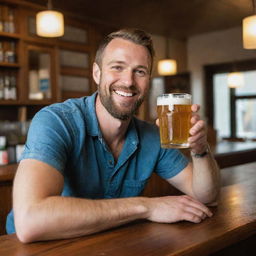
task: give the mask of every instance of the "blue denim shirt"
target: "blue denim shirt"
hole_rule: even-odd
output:
[[[129,197],[140,195],[152,173],[155,172],[165,179],[173,177],[187,166],[188,161],[178,150],[172,149],[162,149],[160,145],[159,132],[156,126],[134,118],[131,121],[127,131],[123,148],[116,164],[114,158],[105,141],[100,130],[95,110],[95,101],[97,93],[91,96],[68,100],[62,103],[58,103],[44,108],[36,114],[32,121],[29,131],[27,140],[23,154],[21,159],[35,159],[46,163],[57,169],[64,177],[64,187],[62,195],[75,197],[95,199]],[[7,218],[7,232],[10,233],[16,232],[13,221],[13,213],[11,212]]]

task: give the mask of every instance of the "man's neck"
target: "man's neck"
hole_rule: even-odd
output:
[[[123,121],[113,117],[105,108],[102,104],[98,95],[97,94],[96,103],[96,113],[98,120],[99,126],[103,136],[106,142],[114,156],[116,160],[121,152],[125,139],[125,134],[129,125],[131,119]]]

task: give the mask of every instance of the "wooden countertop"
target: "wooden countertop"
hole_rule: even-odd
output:
[[[18,255],[59,256],[97,255],[126,256],[143,255],[147,256],[178,255],[206,255],[216,252],[251,236],[256,235],[256,176],[253,171],[256,171],[256,162],[235,167],[226,168],[225,173],[233,173],[236,177],[237,184],[230,185],[222,187],[217,207],[212,207],[214,216],[205,220],[199,224],[195,224],[187,222],[183,222],[172,224],[162,224],[143,221],[130,224],[117,228],[96,234],[74,239],[45,242],[40,242],[29,244],[23,244],[18,241],[15,235],[6,235],[0,237],[0,255],[6,255],[11,256]]]
[[[237,153],[256,149],[256,141],[238,142],[222,141],[220,142],[214,146],[211,147],[214,154],[218,156],[218,155],[222,155],[234,153]]]
[[[234,142],[222,141],[215,146],[211,148],[215,157],[216,160],[221,168],[229,167],[256,161],[256,142],[251,141],[243,142]]]
[[[0,167],[0,182],[12,181],[14,177],[17,167],[17,164],[9,164],[11,165],[1,166]]]

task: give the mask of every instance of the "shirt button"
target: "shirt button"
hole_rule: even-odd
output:
[[[109,160],[109,164],[112,165],[113,163],[113,161],[111,160]]]

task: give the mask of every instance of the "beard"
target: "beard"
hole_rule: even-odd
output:
[[[124,91],[127,91],[127,87],[121,86],[115,86],[111,85],[108,89],[100,84],[98,87],[98,93],[102,104],[110,114],[111,116],[115,118],[123,121],[127,120],[133,116],[139,108],[143,102],[145,97],[145,95],[140,96],[132,105],[130,104],[123,103],[121,106],[117,106],[113,98],[114,90],[115,89],[124,89]],[[133,93],[140,94],[140,91],[133,85],[129,87],[129,92]]]

